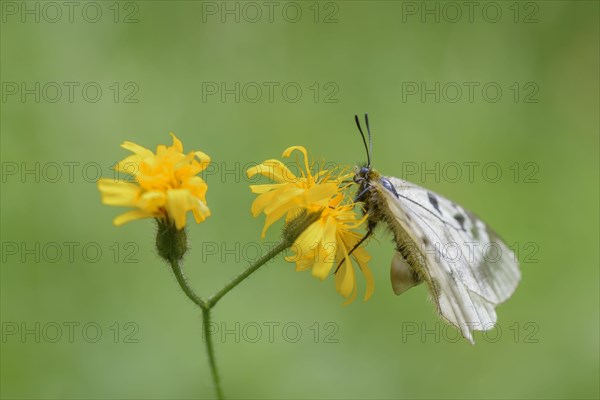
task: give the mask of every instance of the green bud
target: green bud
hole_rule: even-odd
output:
[[[183,257],[187,250],[187,237],[185,229],[178,230],[172,222],[167,220],[157,220],[158,228],[156,239],[156,245],[158,253],[162,258],[169,262],[174,261],[180,261]]]

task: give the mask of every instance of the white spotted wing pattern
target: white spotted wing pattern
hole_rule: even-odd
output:
[[[458,328],[466,339],[474,343],[472,332],[476,330],[488,330],[493,328],[497,321],[495,306],[509,298],[515,290],[521,275],[515,255],[501,239],[473,214],[450,200],[404,180],[392,177],[380,177],[369,182],[368,211],[373,222],[385,221],[395,236],[397,251],[392,262],[392,285],[395,292],[399,294],[422,281],[426,282],[438,311],[444,319]]]

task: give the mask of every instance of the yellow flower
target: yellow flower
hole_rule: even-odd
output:
[[[207,167],[210,162],[210,157],[204,153],[199,151],[184,154],[182,142],[171,132],[173,140],[172,146],[158,145],[155,153],[143,147],[131,142],[125,142],[120,146],[134,153],[118,163],[116,167],[117,171],[130,175],[135,179],[135,183],[120,180],[102,179],[98,180],[98,188],[102,195],[102,202],[107,205],[135,207],[137,209],[126,212],[115,218],[113,223],[118,226],[136,219],[152,217],[173,222],[178,230],[184,228],[186,223],[186,213],[191,210],[198,224],[211,215],[206,203],[206,197],[207,185],[202,178],[196,175]]]
[[[288,222],[302,212],[320,212],[319,219],[313,223],[299,235],[292,246],[293,255],[285,258],[289,261],[295,261],[297,271],[312,269],[313,276],[323,280],[334,270],[336,290],[347,299],[346,305],[355,299],[357,291],[356,279],[352,258],[356,261],[367,282],[365,301],[372,295],[374,288],[374,280],[368,265],[370,257],[364,248],[360,247],[349,253],[363,236],[356,231],[364,222],[365,218],[358,218],[354,210],[354,203],[345,200],[344,190],[348,186],[343,182],[352,175],[340,173],[336,170],[322,170],[313,175],[309,166],[308,157],[305,147],[293,146],[283,151],[283,157],[288,157],[296,149],[304,155],[304,168],[298,178],[279,160],[268,160],[246,171],[249,177],[260,174],[274,180],[275,184],[251,185],[251,190],[259,195],[252,204],[252,214],[257,217],[263,211],[267,217],[262,234],[263,238],[268,227],[284,216]]]
[[[250,185],[252,192],[259,195],[252,204],[251,211],[256,218],[263,211],[266,216],[265,224],[261,235],[264,239],[267,230],[273,223],[285,215],[289,219],[297,215],[300,211],[308,209],[310,211],[317,210],[327,205],[329,200],[339,191],[339,183],[347,177],[340,176],[336,179],[332,178],[332,172],[322,171],[313,176],[310,170],[306,149],[301,146],[292,146],[285,150],[281,156],[288,157],[295,149],[303,153],[305,171],[300,171],[302,176],[298,177],[287,168],[281,161],[272,159],[250,168],[246,172],[249,178],[260,174],[278,183],[273,184]]]

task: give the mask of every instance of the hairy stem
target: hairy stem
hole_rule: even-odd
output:
[[[210,324],[211,312],[209,308],[202,308],[203,318],[203,333],[209,360],[209,364],[213,381],[215,387],[217,398],[218,400],[224,399],[224,397],[220,382],[220,378],[218,372],[214,350],[212,342],[212,332],[210,332]]]
[[[178,261],[174,259],[170,259],[169,261],[175,276],[181,288],[188,298],[197,305],[203,309],[207,308],[207,305],[205,301],[197,295],[189,285],[183,274],[182,269]]]

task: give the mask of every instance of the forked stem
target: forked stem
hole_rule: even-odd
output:
[[[233,280],[206,301],[199,297],[189,285],[183,273],[180,263],[176,260],[171,259],[169,262],[179,285],[188,298],[195,304],[201,308],[203,317],[203,334],[209,361],[210,370],[217,398],[219,400],[224,399],[220,378],[217,366],[211,331],[210,332],[211,314],[211,310],[221,298],[266,263],[291,246],[290,240],[284,240],[275,247],[268,253],[233,279]]]
[[[206,301],[196,294],[186,280],[179,262],[178,258],[173,256],[169,251],[173,246],[169,245],[163,252],[170,264],[179,285],[188,298],[195,304],[201,308],[203,317],[203,335],[208,355],[212,378],[216,393],[218,399],[224,399],[223,392],[221,386],[212,339],[212,332],[210,332],[211,310],[221,298],[238,285],[249,276],[261,267],[291,246],[304,230],[319,218],[320,212],[308,214],[304,213],[296,219],[291,221],[284,232],[283,239],[281,242],[253,264],[249,266],[241,273],[234,278],[225,286]],[[185,244],[185,238],[181,242]],[[160,246],[158,251],[161,252]]]

